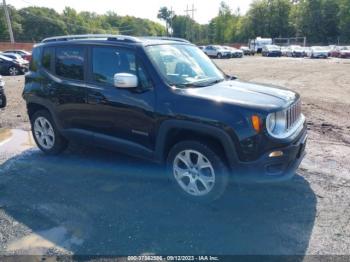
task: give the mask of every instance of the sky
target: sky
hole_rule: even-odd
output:
[[[222,0],[123,0],[125,1],[117,0],[48,0],[7,0],[7,4],[20,8],[30,6],[38,6],[54,8],[56,11],[61,12],[64,8],[66,6],[72,7],[78,11],[89,11],[101,14],[105,13],[107,11],[113,11],[120,15],[129,15],[143,18],[147,18],[159,22],[157,15],[159,8],[162,6],[172,7],[176,14],[180,15],[184,15],[188,4],[190,10],[194,4],[196,11],[194,15],[195,20],[201,24],[208,23],[211,19],[217,15],[218,11],[219,5]],[[247,11],[252,0],[226,0],[232,10],[240,9],[243,14]]]

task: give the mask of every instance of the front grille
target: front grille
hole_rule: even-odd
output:
[[[288,108],[286,114],[287,120],[287,130],[288,130],[295,125],[294,124],[298,121],[301,116],[301,102],[299,99],[297,102],[292,105],[291,106],[289,109]]]

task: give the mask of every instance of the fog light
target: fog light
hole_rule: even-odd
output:
[[[282,155],[285,154],[281,151],[275,151],[269,154],[270,159],[271,158],[284,156]]]

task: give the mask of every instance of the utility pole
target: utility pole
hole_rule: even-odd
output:
[[[6,5],[6,0],[3,0],[3,5],[6,19],[8,27],[9,34],[11,43],[15,43],[12,27],[10,17],[8,10],[7,3]]]
[[[186,15],[186,16],[190,17],[190,13],[192,13],[192,17],[191,17],[194,22],[194,14],[197,10],[195,8],[193,3],[192,5],[192,9],[189,9],[189,8],[188,4],[185,11]],[[190,34],[192,39],[190,40],[193,41],[194,39],[193,33],[194,33],[192,29],[191,22],[190,25]]]
[[[170,20],[170,25],[171,31],[170,36],[173,37],[173,23],[174,15],[173,8],[172,6],[170,11],[171,15]]]
[[[192,5],[192,9],[189,9],[189,8],[188,4],[187,7],[185,11],[185,12],[188,17],[191,11],[192,15],[191,17],[193,21],[194,19],[194,14],[197,10],[195,8],[193,3]]]

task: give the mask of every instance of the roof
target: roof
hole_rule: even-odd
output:
[[[191,43],[184,39],[179,38],[167,37],[139,37],[120,35],[108,35],[92,34],[87,35],[77,35],[57,36],[43,39],[41,43],[59,43],[70,41],[75,42],[98,41],[111,42],[115,42],[129,44],[133,44],[152,45],[168,43]]]

